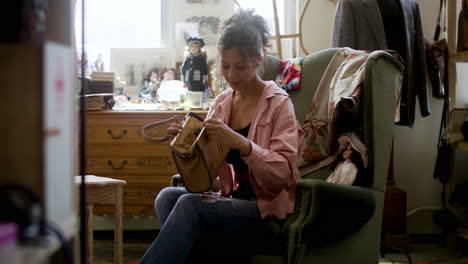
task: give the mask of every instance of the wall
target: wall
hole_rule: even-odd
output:
[[[431,98],[430,102],[432,114],[428,117],[421,118],[418,105],[414,128],[402,127],[396,127],[395,134],[395,159],[394,163],[395,169],[395,180],[398,186],[407,192],[408,226],[408,233],[430,233],[439,232],[438,228],[432,224],[432,210],[441,207],[440,196],[442,186],[432,176],[436,154],[436,147],[442,107],[442,101]],[[304,45],[310,53],[331,47],[334,14],[336,6],[329,0],[312,1],[304,18]],[[425,37],[430,40],[433,36],[437,17],[439,1],[418,0],[420,7]],[[303,6],[304,0],[299,0],[299,9]],[[466,87],[466,83],[460,83],[458,87]]]
[[[407,208],[410,213],[408,217],[408,233],[424,233],[437,232],[438,230],[432,223],[432,211],[423,209],[434,209],[441,206],[440,197],[442,186],[432,177],[436,155],[436,149],[443,101],[430,97],[431,115],[424,118],[420,117],[419,106],[416,106],[416,116],[414,128],[397,126],[395,132],[395,180],[400,188],[404,189],[407,193]],[[436,25],[439,1],[419,1],[425,39],[432,39]]]
[[[303,37],[304,45],[308,52],[311,53],[331,47],[333,21],[335,12],[335,4],[327,0],[311,0],[303,20]],[[298,9],[298,16],[299,18],[300,11],[303,6],[304,0],[299,0]],[[299,54],[303,54],[302,49]]]

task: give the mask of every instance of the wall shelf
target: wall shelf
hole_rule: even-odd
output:
[[[450,57],[450,62],[454,63],[461,62],[468,62],[468,51],[463,51],[465,52],[460,52],[452,54]]]
[[[468,142],[464,141],[459,141],[461,142],[457,142],[455,145],[455,147],[456,149],[468,152]]]

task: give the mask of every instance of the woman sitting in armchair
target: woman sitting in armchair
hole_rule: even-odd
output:
[[[221,60],[222,73],[231,88],[216,97],[204,123],[206,132],[210,139],[231,149],[225,162],[218,171],[221,187],[220,193],[212,194],[189,193],[184,187],[167,187],[158,194],[155,203],[156,214],[161,224],[160,232],[141,260],[141,263],[186,263],[193,246],[203,232],[215,232],[219,234],[218,240],[212,243],[220,243],[233,239],[225,234],[235,234],[255,225],[268,215],[284,220],[294,207],[295,185],[300,179],[296,163],[299,147],[303,137],[303,132],[295,117],[294,109],[288,94],[274,82],[262,80],[257,72],[269,43],[269,33],[264,19],[250,11],[241,10],[227,21],[218,43],[218,48]],[[180,119],[177,123],[167,129],[170,134],[175,135],[182,130]],[[235,253],[231,248],[225,248],[225,254],[233,257],[239,253],[237,248]]]

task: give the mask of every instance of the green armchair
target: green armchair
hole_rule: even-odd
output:
[[[284,221],[272,218],[265,219],[261,228],[265,238],[255,242],[251,251],[245,252],[248,256],[244,263],[316,263],[320,264],[329,263],[337,264],[342,263],[371,264],[378,263],[383,206],[390,152],[394,130],[394,121],[398,83],[403,66],[389,54],[379,50],[369,56],[364,75],[363,102],[364,140],[368,150],[369,167],[367,172],[372,175],[373,183],[370,188],[332,184],[325,181],[332,169],[327,167],[303,177],[296,187],[296,201],[293,213]],[[290,93],[299,122],[303,123],[313,95],[329,62],[338,49],[328,49],[307,56],[304,61],[301,76],[301,88]],[[264,59],[263,79],[268,80],[274,79],[280,68],[280,60],[269,56]],[[213,239],[203,237],[193,250],[200,250],[204,247],[210,248],[210,259],[215,260],[224,256],[213,256],[216,251],[213,247]],[[177,174],[173,179],[173,185],[179,187],[182,183]],[[249,241],[248,237],[244,237],[243,241]],[[226,263],[229,261],[221,261],[218,263]]]

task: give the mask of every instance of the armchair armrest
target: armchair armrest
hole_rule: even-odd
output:
[[[287,263],[302,263],[303,256],[308,245],[319,245],[339,240],[355,232],[367,222],[373,216],[375,209],[375,195],[372,189],[353,186],[347,186],[329,183],[325,181],[313,179],[306,179],[297,183],[296,188],[296,198],[294,211],[287,221],[283,229],[283,235],[286,240],[287,254],[286,252]]]
[[[295,208],[288,220],[285,227],[289,230],[289,236],[293,233],[297,234],[296,242],[312,244],[329,242],[343,238],[355,232],[372,217],[375,210],[375,196],[373,190],[367,188],[352,186],[348,186],[330,183],[320,180],[311,179],[299,181],[296,187],[296,197]]]

